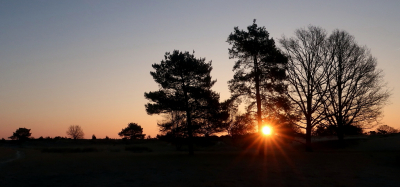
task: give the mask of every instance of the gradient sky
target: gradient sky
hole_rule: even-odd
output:
[[[321,26],[329,33],[336,28],[345,30],[354,35],[359,44],[367,46],[378,61],[378,67],[384,71],[388,86],[392,91],[391,104],[385,107],[383,123],[400,129],[400,93],[399,89],[400,73],[400,1],[368,1],[364,0],[326,1],[221,1],[131,1],[73,0],[63,1],[25,0],[12,1],[0,0],[0,138],[7,138],[19,127],[31,128],[32,137],[49,136],[66,136],[65,132],[70,125],[80,125],[85,133],[85,138],[90,138],[93,133],[99,138],[109,137],[118,138],[117,133],[129,123],[134,122],[142,126],[145,134],[154,136],[158,133],[157,122],[163,118],[157,115],[149,116],[145,111],[144,92],[157,90],[158,86],[150,76],[151,64],[160,62],[165,52],[176,50],[195,52],[195,57],[205,57],[207,61],[212,60],[213,66],[212,77],[218,80],[213,89],[221,94],[221,99],[227,99],[230,95],[227,84],[233,75],[232,69],[234,61],[229,59],[227,38],[235,26],[244,29],[256,18],[258,26],[264,26],[276,41],[284,35],[288,37],[292,36],[295,29],[309,25]]]

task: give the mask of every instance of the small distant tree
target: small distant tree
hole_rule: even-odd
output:
[[[93,133],[92,138],[92,140],[96,140],[97,139],[95,135]]]
[[[78,125],[71,125],[66,132],[69,137],[73,139],[83,139],[84,137],[84,133],[82,128]]]
[[[12,136],[9,137],[9,139],[16,140],[25,140],[29,139],[29,138],[31,135],[30,131],[31,129],[24,128],[20,128],[15,131],[17,132],[14,132]]]
[[[109,140],[110,139],[107,135],[105,138],[105,140]]]
[[[390,134],[397,133],[400,131],[396,129],[387,125],[382,125],[380,126],[375,130],[377,130],[377,134]]]
[[[136,123],[129,123],[127,128],[122,129],[122,131],[118,133],[118,135],[124,138],[135,139],[144,139],[145,135],[144,133],[143,135],[143,128],[139,125]]]
[[[60,136],[57,136],[52,139],[57,140],[66,139]]]

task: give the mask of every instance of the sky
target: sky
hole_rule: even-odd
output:
[[[355,37],[357,42],[368,47],[378,62],[378,68],[383,70],[388,87],[392,94],[389,105],[385,107],[382,123],[400,129],[400,89],[398,82],[400,78],[400,1],[396,0],[370,1],[366,0],[353,0],[319,1],[315,0],[263,1],[206,0],[202,1],[157,1],[147,0],[143,1],[69,0],[22,0],[12,1],[0,0],[0,138],[8,139],[17,128],[24,127],[30,129],[33,137],[66,136],[66,130],[71,125],[81,125],[87,139],[95,134],[97,138],[119,138],[117,134],[131,122],[137,123],[143,127],[144,133],[153,137],[158,133],[157,122],[163,119],[161,115],[147,115],[144,105],[148,102],[144,97],[144,92],[159,90],[151,76],[152,64],[161,62],[165,53],[175,50],[195,52],[196,57],[204,57],[208,61],[212,60],[213,69],[211,74],[217,82],[212,89],[221,94],[221,101],[230,97],[227,83],[233,76],[234,59],[229,59],[227,38],[235,26],[245,30],[256,18],[258,26],[265,26],[280,48],[278,40],[283,36],[292,37],[295,30],[310,25],[320,26],[330,33],[335,29],[345,30]]]

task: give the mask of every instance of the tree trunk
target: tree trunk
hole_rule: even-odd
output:
[[[189,99],[187,91],[185,86],[183,86],[184,96],[185,94],[186,106],[187,123],[188,133],[188,143],[189,155],[194,155],[193,144],[193,137],[191,115],[191,110],[189,106]]]
[[[194,155],[193,144],[193,135],[192,130],[191,119],[191,115],[189,110],[186,111],[187,116],[187,120],[188,132],[188,143],[189,155]]]
[[[306,115],[306,147],[306,151],[311,152],[312,150],[311,142],[312,124],[312,107],[311,109],[312,103],[312,96],[310,92],[307,97],[307,111],[305,117]],[[309,80],[311,80],[310,77]],[[310,90],[310,88],[307,89]]]
[[[254,80],[255,82],[256,96],[257,112],[258,130],[259,135],[261,139],[261,143],[259,153],[260,156],[263,156],[265,152],[265,143],[264,138],[262,132],[262,122],[261,103],[260,88],[259,72],[258,68],[258,64],[256,56],[254,56],[254,66],[255,76]]]
[[[341,146],[343,145],[344,137],[344,127],[343,122],[344,124],[343,117],[343,113],[342,115],[343,110],[342,93],[343,92],[342,83],[343,69],[342,60],[341,56],[339,56],[338,65],[338,69],[337,82],[338,100],[338,113],[336,114],[337,118],[337,134],[339,142],[339,146]]]
[[[307,123],[306,130],[306,150],[307,152],[311,152],[312,151],[311,140],[311,132],[312,128],[311,123],[311,115],[307,115],[307,120],[306,118]]]

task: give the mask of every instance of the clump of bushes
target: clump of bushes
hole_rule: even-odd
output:
[[[136,153],[147,152],[152,152],[152,150],[150,148],[142,146],[126,146],[125,149],[125,151],[138,152]]]
[[[46,153],[79,153],[92,152],[96,152],[99,150],[95,148],[45,148],[41,150],[43,151],[41,152]]]

